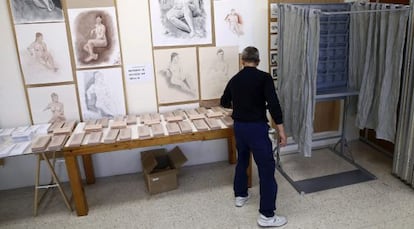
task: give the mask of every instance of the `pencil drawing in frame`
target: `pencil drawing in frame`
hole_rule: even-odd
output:
[[[278,67],[274,66],[270,67],[270,73],[273,79],[276,80],[277,80],[278,76],[278,72],[276,71],[278,71]]]
[[[224,1],[214,1],[214,15],[215,35],[216,47],[229,46],[239,46],[239,51],[241,52],[243,48],[250,45],[255,42],[253,41],[254,31],[254,26],[253,22],[255,20],[251,11],[255,6],[255,2],[250,0],[228,0]]]
[[[9,0],[14,23],[15,24],[37,23],[42,22],[42,23],[47,22],[63,22],[64,20],[62,9],[62,5],[60,0]]]
[[[74,50],[75,61],[77,68],[87,68],[107,66],[116,66],[121,64],[121,57],[118,34],[116,11],[114,7],[100,7],[98,8],[76,8],[68,10],[68,15],[72,40],[72,46]]]
[[[230,78],[238,72],[239,68],[239,63],[238,46],[231,46],[229,47],[200,47],[199,50],[200,74],[200,88],[201,100],[217,99],[221,97],[223,93],[225,87]]]
[[[270,37],[270,49],[273,50],[277,50],[278,48],[278,34],[271,34]]]
[[[279,33],[278,32],[278,22],[270,22],[269,27],[270,25],[270,29],[269,30],[271,34]]]
[[[77,71],[77,76],[78,92],[81,106],[82,120],[96,119],[104,117],[112,118],[119,115],[125,115],[126,113],[124,90],[122,76],[122,72],[121,68],[118,67],[114,68],[108,68],[85,70]]]
[[[158,98],[158,104],[164,104],[199,100],[198,75],[196,49],[192,47],[190,48],[183,48],[169,49],[155,50],[154,53],[155,66],[156,82]]]
[[[276,50],[271,50],[269,54],[271,55],[269,55],[270,59],[270,65],[275,66],[279,65],[278,64],[278,51]]]
[[[270,6],[270,18],[274,19],[278,18],[279,14],[279,10],[278,5],[277,3],[271,3]]]
[[[68,85],[51,86],[37,87],[32,87],[27,89],[33,123],[35,124],[44,123],[52,123],[56,121],[66,121],[79,120],[79,112],[75,86],[73,83]]]
[[[151,24],[153,44],[154,47],[169,46],[184,46],[199,45],[212,44],[212,35],[211,0],[150,0],[150,4]]]
[[[66,28],[64,23],[39,23],[37,24],[21,24],[15,26],[16,36],[17,43],[21,67],[24,79],[26,85],[41,84],[67,82],[73,81],[73,76],[67,37]]]

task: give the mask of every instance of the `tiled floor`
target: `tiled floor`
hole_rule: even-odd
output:
[[[89,205],[89,216],[77,217],[75,212],[69,212],[61,200],[58,192],[54,191],[45,199],[45,203],[41,206],[37,217],[32,216],[33,188],[25,188],[14,190],[0,191],[0,228],[164,228],[258,228],[256,223],[259,193],[257,176],[254,172],[253,186],[250,190],[252,197],[247,205],[241,208],[234,207],[232,189],[233,166],[223,162],[213,164],[185,167],[180,172],[179,189],[169,192],[151,196],[147,194],[141,174],[134,174],[98,179],[96,184],[85,187]],[[278,205],[277,213],[288,216],[289,223],[284,228],[390,228],[394,229],[405,228],[414,228],[414,190],[391,175],[392,159],[359,142],[352,142],[351,148],[357,162],[378,177],[376,180],[300,196],[285,179],[276,171],[276,176],[279,184]],[[314,158],[308,159],[299,158],[295,160],[293,155],[282,156],[282,161],[291,175],[297,179],[329,174],[336,168],[342,171],[349,169],[349,165],[343,164],[326,151],[319,151],[314,154]],[[65,183],[65,189],[69,191],[69,187]]]

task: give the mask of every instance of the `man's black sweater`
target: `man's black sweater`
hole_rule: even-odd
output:
[[[274,121],[278,124],[283,124],[283,118],[281,109],[272,78],[268,73],[259,70],[255,67],[244,67],[241,71],[236,74],[228,83],[221,98],[221,106],[228,108],[233,108],[232,118],[236,121],[245,122],[267,122],[266,113],[266,109],[268,109]]]

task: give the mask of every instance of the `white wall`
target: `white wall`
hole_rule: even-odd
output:
[[[2,36],[0,44],[0,67],[1,71],[0,76],[1,81],[0,88],[0,127],[5,128],[30,124],[30,115],[28,109],[24,87],[21,75],[11,20],[8,9],[7,1],[0,1],[0,32]],[[129,65],[144,64],[153,65],[153,61],[149,17],[148,1],[126,0],[118,0],[117,4],[122,55],[124,67]],[[139,159],[139,152],[150,148],[146,148],[101,154],[97,154],[93,156],[96,177],[108,176],[120,174],[133,173],[141,171],[141,165]],[[0,190],[9,189],[33,185],[36,160],[34,155],[6,158],[4,166],[0,167]],[[227,160],[227,140],[213,140],[204,142],[198,141],[179,145],[189,160],[184,166]],[[155,84],[153,80],[140,85],[126,85],[127,108],[129,113],[153,112],[157,110]],[[267,47],[268,43],[267,32],[267,0],[256,0],[256,8],[251,11],[254,15],[256,28],[254,44],[261,52],[262,61],[259,67],[267,72],[268,60]],[[58,171],[64,181],[68,181],[64,164],[59,164]],[[43,163],[42,174],[42,182],[49,182],[49,175]],[[174,145],[162,146],[171,149]]]
[[[1,81],[0,86],[0,127],[11,127],[30,123],[30,117],[27,104],[19,65],[13,32],[8,9],[7,1],[0,1],[0,29],[1,37],[0,48],[1,52],[0,59],[0,67],[1,71],[0,76]]]
[[[0,57],[0,67],[1,71],[0,76],[0,127],[4,128],[30,124],[30,117],[27,106],[25,91],[22,82],[21,72],[19,67],[17,54],[12,27],[10,20],[7,3],[7,1],[0,1],[0,31],[1,37],[0,48],[1,52]],[[4,189],[34,184],[34,165],[35,161],[33,156],[29,156],[16,159],[5,160],[5,166],[0,167],[0,189]]]
[[[117,3],[119,27],[120,27],[120,37],[122,48],[122,54],[124,67],[131,65],[142,64],[148,65],[153,65],[153,55],[152,51],[150,25],[148,1],[118,0]],[[155,81],[151,80],[140,84],[126,85],[127,97],[127,104],[128,112],[133,114],[157,111]]]

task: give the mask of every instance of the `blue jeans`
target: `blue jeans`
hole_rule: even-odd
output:
[[[267,217],[272,217],[276,208],[277,185],[275,177],[275,161],[273,156],[272,145],[268,134],[269,126],[264,122],[240,122],[234,121],[234,130],[238,155],[238,159],[235,171],[234,184],[234,193],[236,197],[239,196],[243,197],[247,196],[248,190],[248,184],[247,169],[249,164],[250,152],[252,152],[255,161],[257,165],[260,182],[260,205],[259,212]]]

